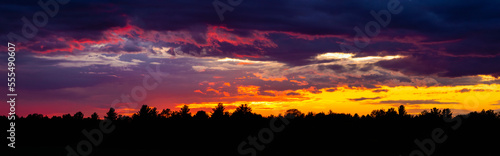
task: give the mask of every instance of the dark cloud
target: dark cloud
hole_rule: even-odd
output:
[[[479,92],[492,91],[494,90],[488,89],[475,89],[472,91]]]
[[[376,90],[372,90],[372,92],[377,93],[383,92],[387,92],[390,90],[386,89],[374,89]]]
[[[327,89],[324,91],[329,92],[334,92],[338,90],[335,88],[331,89]]]
[[[115,72],[104,66],[101,68],[96,68],[91,72],[96,73],[107,73],[105,74],[88,74],[88,67],[81,68],[77,67],[73,67],[69,68],[56,66],[60,63],[67,61],[50,60],[42,59],[33,57],[24,53],[19,53],[16,57],[16,75],[17,73],[16,79],[18,83],[17,88],[21,90],[37,90],[56,89],[76,87],[86,87],[95,86],[104,83],[115,81],[117,78],[110,76]]]
[[[464,93],[472,91],[470,90],[472,89],[464,88],[460,90],[455,91],[457,92]]]
[[[500,61],[500,57],[473,57],[469,58],[459,57],[442,56],[430,55],[415,55],[409,57],[391,60],[381,61],[376,64],[379,66],[389,69],[402,72],[409,75],[438,75],[444,77],[455,77],[475,75],[481,74],[490,75],[500,75],[500,64],[496,63],[496,62]]]
[[[441,102],[434,100],[389,100],[385,101],[381,101],[377,104],[406,104],[410,105],[419,104],[460,104],[457,102]]]
[[[317,68],[321,70],[328,69],[335,71],[337,73],[339,73],[352,72],[356,70],[360,70],[357,66],[356,64],[348,64],[344,66],[342,65],[321,65]],[[365,72],[367,70],[363,68],[362,68]]]
[[[275,94],[267,92],[261,91],[260,90],[259,95],[268,96],[273,96],[271,97],[277,96]],[[287,93],[287,95],[288,95],[288,94]],[[300,94],[299,93],[299,95],[300,95]]]
[[[452,111],[454,115],[463,115],[467,114],[471,112],[470,110],[462,109],[452,109],[454,108],[450,109],[451,111],[451,113]],[[431,111],[428,109],[407,109],[407,112],[413,114],[418,114],[424,111]]]
[[[351,101],[357,101],[372,100],[381,99],[381,97],[368,98],[363,97],[359,98],[349,99]]]
[[[444,62],[443,58],[438,57],[420,56],[406,56],[408,57],[396,59],[383,61],[378,62],[377,65],[387,69],[398,71],[400,71],[406,74],[411,75],[429,75],[438,73],[445,72],[445,67],[448,66],[447,62]]]
[[[98,49],[100,50],[110,52],[138,52],[142,50],[141,45],[139,42],[130,40],[128,40],[123,43],[107,45],[101,48]]]
[[[311,90],[313,91],[309,91],[314,94],[318,94],[322,93],[322,91],[316,90]]]
[[[290,96],[302,95],[300,93],[294,92],[290,92],[285,95]]]
[[[249,45],[235,47],[223,41],[215,41],[220,51],[226,52],[235,49],[237,54],[259,54],[269,56],[265,58],[285,62],[292,65],[308,64],[307,59],[319,53],[331,51],[340,51],[339,42],[352,40],[356,33],[353,29],[356,25],[362,29],[367,22],[375,20],[370,13],[371,10],[377,11],[386,9],[388,0],[380,1],[355,0],[346,2],[336,1],[321,1],[279,0],[271,2],[263,0],[247,1],[234,7],[234,11],[224,13],[225,20],[221,22],[213,6],[212,1],[157,1],[145,3],[141,1],[129,0],[120,1],[72,0],[68,4],[60,6],[59,14],[49,19],[49,23],[42,29],[33,41],[48,40],[60,37],[77,40],[105,40],[109,34],[102,33],[112,28],[123,27],[129,24],[146,31],[188,31],[195,43],[173,43],[177,45],[208,44],[207,25],[224,26],[232,30],[233,34],[240,37],[250,37],[254,30],[268,32],[267,37],[277,44],[277,47],[259,47],[259,42]],[[372,39],[368,47],[362,49],[360,56],[371,55],[426,53],[439,54],[433,58],[416,58],[406,63],[419,64],[423,67],[402,67],[405,71],[417,74],[430,74],[444,72],[443,76],[454,77],[475,74],[499,74],[492,69],[474,70],[467,68],[457,71],[463,67],[482,66],[477,62],[485,62],[491,66],[497,59],[481,61],[477,59],[469,60],[468,56],[492,57],[500,54],[500,47],[496,46],[499,41],[500,11],[494,7],[499,5],[499,1],[459,1],[451,3],[444,0],[433,1],[425,0],[423,1],[400,1],[404,10],[399,14],[391,16],[391,22],[377,37]],[[20,19],[24,16],[31,17],[36,12],[42,10],[35,1],[29,2],[6,1],[0,13],[7,16],[0,17],[0,21],[7,21],[1,26],[0,33],[5,34],[9,32],[20,33],[23,24]],[[440,68],[440,60],[448,60],[443,56],[466,57],[460,61],[463,66],[450,65],[446,68]],[[43,43],[29,45],[34,51],[44,45],[45,49],[58,49],[71,46],[71,44]],[[140,50],[130,44],[108,48],[109,51],[116,51],[119,47],[121,51],[135,52]],[[210,53],[214,55],[233,56],[226,53]],[[429,60],[436,63],[428,64]],[[138,34],[127,37],[139,36]],[[444,63],[454,62],[449,60]]]

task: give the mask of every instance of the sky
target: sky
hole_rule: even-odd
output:
[[[0,31],[2,43],[12,42],[16,44],[16,90],[18,94],[16,108],[19,115],[38,113],[51,116],[82,111],[87,117],[95,111],[102,116],[111,107],[115,107],[119,114],[130,115],[138,110],[143,104],[160,109],[169,108],[176,111],[183,105],[188,105],[192,111],[204,110],[209,111],[218,103],[224,103],[229,111],[233,111],[237,105],[248,103],[255,112],[263,115],[282,114],[288,109],[296,108],[304,112],[326,112],[367,114],[376,109],[384,109],[405,105],[409,113],[415,114],[430,108],[450,108],[456,115],[486,109],[500,110],[500,22],[499,1],[389,0],[372,1],[368,0],[335,1],[313,0],[283,0],[197,1],[191,0],[147,1],[116,0],[102,1],[93,0],[47,1],[50,7],[45,7],[36,1],[24,1],[6,0],[0,7]],[[7,73],[6,63],[2,64],[1,72]],[[6,53],[0,56],[4,61],[8,57]],[[8,86],[0,86],[5,94]],[[7,49],[6,44],[1,44],[0,49]],[[2,105],[2,109],[8,110],[8,105]],[[14,33],[24,39],[14,38]]]

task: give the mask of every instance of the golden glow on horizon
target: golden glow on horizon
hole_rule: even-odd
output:
[[[430,109],[434,107],[441,108],[450,108],[456,114],[461,114],[473,111],[479,111],[483,109],[492,109],[496,110],[500,109],[500,105],[496,105],[500,100],[500,85],[494,84],[488,85],[483,84],[479,85],[455,86],[425,87],[402,86],[394,87],[381,86],[376,89],[337,87],[335,92],[327,92],[328,88],[318,90],[322,93],[314,94],[309,91],[312,89],[302,89],[293,91],[265,91],[276,95],[273,97],[257,95],[259,87],[255,86],[244,86],[238,87],[238,93],[245,93],[237,97],[224,97],[228,99],[238,98],[239,100],[227,103],[221,100],[226,106],[237,106],[244,103],[249,104],[255,112],[267,116],[271,114],[282,114],[288,109],[294,108],[298,109],[304,113],[309,112],[328,112],[328,110],[338,113],[357,113],[361,115],[369,114],[372,110],[392,108],[404,104],[408,112],[413,114],[417,114],[425,109]],[[218,102],[216,103],[199,103],[187,104],[192,108],[213,108]],[[290,95],[291,92],[297,94]],[[227,111],[235,111],[230,109]]]

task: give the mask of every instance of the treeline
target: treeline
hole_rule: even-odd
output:
[[[194,119],[198,120],[213,119],[256,119],[280,117],[285,116],[289,118],[316,119],[328,118],[347,119],[414,119],[412,118],[424,119],[452,118],[453,113],[449,108],[443,109],[433,108],[429,110],[423,110],[420,114],[414,115],[408,114],[403,104],[396,109],[394,108],[374,110],[369,114],[359,116],[357,113],[353,115],[344,113],[336,113],[330,110],[327,113],[323,112],[316,113],[312,112],[304,113],[297,109],[290,109],[284,112],[284,115],[280,114],[276,116],[275,114],[265,117],[253,112],[251,107],[246,104],[242,104],[237,107],[235,111],[231,113],[227,111],[225,106],[220,102],[218,105],[214,107],[210,113],[202,110],[198,111],[193,115],[190,110],[189,106],[185,105],[177,111],[173,111],[168,108],[160,111],[155,107],[150,107],[147,105],[142,105],[139,111],[130,116],[125,116],[117,113],[114,108],[110,108],[104,117],[104,119],[115,120],[146,120],[169,119]],[[88,117],[87,117],[80,111],[72,115],[68,113],[61,116],[53,116],[49,118],[48,116],[36,113],[30,114],[25,117],[20,117],[20,119],[35,120],[101,120],[100,116],[95,112]],[[471,112],[468,114],[461,116],[471,116],[475,118],[488,119],[500,119],[500,112],[496,112],[493,110],[483,110],[479,112]],[[7,118],[4,116],[0,116],[1,118]]]
[[[113,107],[105,114],[100,115],[96,113],[87,116],[80,112],[58,116],[50,117],[39,114],[31,114],[16,121],[16,150],[12,155],[68,155],[67,148],[69,146],[78,151],[91,151],[89,155],[200,155],[217,156],[234,155],[252,156],[239,151],[256,151],[256,155],[366,155],[407,156],[417,150],[428,154],[424,155],[457,156],[464,155],[498,155],[500,135],[500,113],[490,110],[485,110],[461,115],[453,114],[452,110],[433,108],[414,115],[408,113],[403,105],[396,108],[375,110],[365,115],[338,113],[331,111],[315,113],[311,112],[302,112],[297,109],[290,109],[278,115],[264,116],[255,113],[250,106],[244,104],[237,107],[235,111],[229,112],[223,104],[219,104],[210,111],[200,111],[192,112],[188,106],[184,106],[177,110],[164,109],[162,110],[144,105],[131,116],[120,115]],[[97,134],[104,119],[110,119],[115,131],[108,133],[103,133],[100,144],[92,144],[92,149],[83,147],[82,140],[90,140],[99,138]],[[446,141],[435,141],[435,134],[446,137]],[[7,121],[7,117],[3,116],[0,121]],[[2,129],[9,129],[7,122]],[[4,139],[4,145],[9,140]],[[282,130],[276,131],[277,126]],[[88,135],[91,131],[93,135]]]

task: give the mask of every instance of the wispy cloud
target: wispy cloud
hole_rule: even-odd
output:
[[[410,105],[419,104],[460,104],[457,102],[442,102],[434,100],[389,100],[385,101],[381,101],[377,104],[406,104]]]
[[[498,101],[496,101],[498,102],[490,105],[500,105],[500,100]]]
[[[387,92],[390,90],[386,89],[374,89],[376,90],[372,90],[372,92],[377,93],[383,92]]]
[[[372,100],[381,99],[381,97],[377,97],[371,98],[362,97],[360,98],[348,99],[351,101],[357,101]]]

